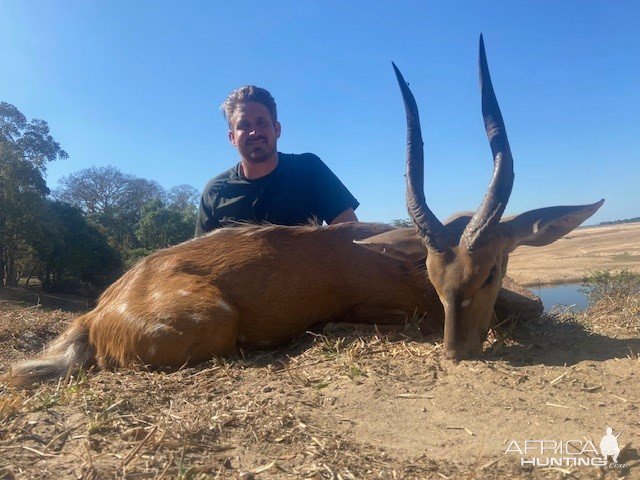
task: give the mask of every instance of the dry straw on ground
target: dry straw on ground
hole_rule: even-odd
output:
[[[636,295],[618,298],[608,295],[586,313],[553,315],[527,322],[507,322],[490,334],[483,359],[455,364],[443,359],[439,337],[424,338],[412,322],[403,332],[389,335],[332,330],[310,333],[277,351],[248,353],[238,359],[214,360],[202,365],[171,372],[149,372],[144,369],[109,372],[85,372],[54,385],[44,385],[27,392],[4,389],[0,401],[0,478],[126,478],[130,479],[265,478],[364,479],[377,478],[498,479],[509,478],[640,478],[639,441],[640,298]],[[519,458],[504,454],[507,440],[530,438],[591,438],[596,446],[608,425],[621,432],[621,468],[568,467],[544,469],[519,466]],[[34,352],[72,320],[75,314],[30,307],[21,302],[0,300],[0,353],[3,372],[9,362]]]

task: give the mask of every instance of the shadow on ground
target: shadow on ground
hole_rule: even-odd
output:
[[[74,294],[58,294],[45,292],[39,287],[24,287],[4,286],[0,288],[0,300],[4,300],[17,303],[23,306],[36,306],[41,307],[47,310],[61,310],[75,313],[87,311],[95,305],[95,299]]]
[[[481,358],[485,360],[502,360],[513,366],[538,365],[551,366],[571,366],[584,361],[603,361],[619,358],[636,357],[640,352],[640,338],[616,338],[591,331],[588,326],[569,315],[545,315],[538,318],[514,323],[498,333],[500,339],[487,348]],[[331,353],[332,345],[339,341],[343,349],[362,338],[377,334],[370,329],[356,332],[333,325],[331,329],[308,332],[285,346],[275,350],[260,352],[249,352],[240,360],[248,366],[263,367],[267,365],[286,367],[290,359],[301,354],[316,341],[321,340],[326,347],[327,355]],[[416,328],[407,328],[403,331],[389,334],[389,341],[409,341],[436,343],[442,341],[442,334],[425,336]]]
[[[533,320],[514,325],[505,340],[496,344],[485,353],[486,359],[493,359],[500,358],[515,366],[537,364],[551,366],[570,366],[583,361],[601,361],[638,355],[640,351],[640,338],[615,338],[591,331],[588,326],[569,315],[558,315],[548,314]]]

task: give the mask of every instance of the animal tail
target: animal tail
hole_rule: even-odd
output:
[[[9,386],[25,387],[35,383],[56,379],[63,378],[81,368],[93,364],[95,360],[95,350],[89,342],[89,324],[84,318],[80,318],[59,337],[48,345],[41,355],[33,359],[20,362],[12,366],[4,379]]]

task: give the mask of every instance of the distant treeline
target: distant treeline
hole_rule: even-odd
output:
[[[158,249],[192,238],[194,231],[198,191],[192,186],[182,185],[166,190],[156,182],[124,173],[113,167],[94,167],[75,172],[61,179],[57,189],[50,191],[44,178],[48,162],[67,159],[68,155],[51,135],[47,121],[36,119],[30,121],[13,105],[0,101],[0,285],[17,285],[21,279],[28,282],[37,278],[45,290],[74,291],[86,286],[99,291],[120,275],[122,271],[140,258]]]
[[[601,226],[610,225],[620,224],[631,223],[640,222],[640,217],[632,217],[634,218],[611,221],[603,222],[602,222],[597,225]]]

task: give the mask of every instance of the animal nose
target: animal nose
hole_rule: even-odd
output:
[[[448,350],[448,348],[445,352],[447,358],[451,360],[458,361],[466,360],[471,358],[472,356],[469,351],[460,349]]]
[[[466,350],[459,348],[447,346],[445,344],[445,356],[447,359],[456,361],[465,360],[467,356]]]
[[[482,348],[480,343],[470,339],[466,340],[468,341],[452,345],[445,342],[445,354],[447,358],[458,361],[471,359],[477,357],[481,354]]]

